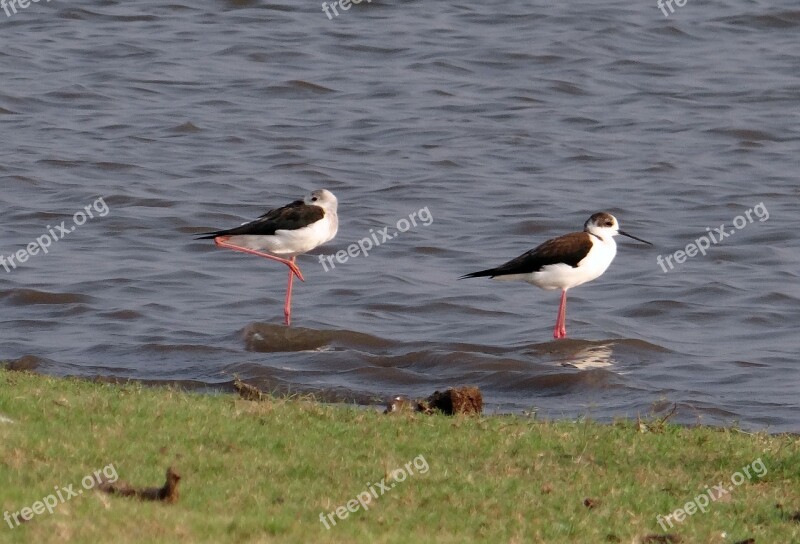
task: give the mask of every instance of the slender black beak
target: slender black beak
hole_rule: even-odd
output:
[[[636,237],[623,231],[619,230],[618,229],[618,234],[625,236],[644,243],[649,245],[653,245],[653,244],[642,239]]]

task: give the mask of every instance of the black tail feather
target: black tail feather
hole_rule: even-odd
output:
[[[492,277],[496,275],[497,269],[488,269],[486,270],[480,271],[467,274],[460,277],[457,279],[464,279],[480,277]]]
[[[219,231],[218,232],[204,233],[198,235],[193,239],[198,240],[209,239],[213,239],[223,234],[223,232]]]

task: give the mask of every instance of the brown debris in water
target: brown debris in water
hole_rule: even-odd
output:
[[[33,371],[42,364],[42,359],[32,355],[26,355],[18,359],[9,361],[5,365],[5,369],[9,371],[27,372]]]
[[[119,480],[114,482],[102,481],[98,487],[99,490],[109,494],[127,497],[134,497],[144,501],[159,501],[171,504],[177,502],[179,498],[179,492],[178,487],[181,477],[173,467],[169,467],[166,472],[166,480],[164,486],[159,488],[155,487],[149,488],[137,488],[124,481]]]
[[[478,387],[468,387],[450,388],[443,392],[437,390],[425,400],[413,400],[400,396],[394,397],[388,404],[384,413],[401,412],[406,411],[421,412],[429,414],[437,409],[447,415],[464,414],[481,414],[483,406],[482,395]]]

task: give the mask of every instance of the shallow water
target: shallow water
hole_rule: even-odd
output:
[[[64,221],[65,237],[0,276],[3,339],[0,357],[49,373],[179,382],[203,388],[229,387],[234,373],[268,390],[316,392],[328,400],[375,403],[395,394],[424,395],[449,385],[474,384],[483,389],[488,413],[537,411],[540,416],[614,418],[668,412],[677,403],[676,420],[798,432],[798,195],[797,171],[800,83],[797,40],[800,12],[790,1],[690,2],[666,19],[653,2],[504,2],[501,8],[479,3],[370,2],[328,20],[316,2],[179,2],[42,2],[0,20],[0,122],[5,136],[0,156],[0,198],[4,212],[0,254],[8,258]],[[460,274],[500,264],[552,236],[577,229],[598,209],[616,214],[624,229],[656,244],[651,248],[620,237],[617,259],[600,279],[570,291],[566,341],[550,341],[559,295],[518,284],[455,280]],[[293,328],[281,326],[285,267],[192,240],[192,233],[237,224],[322,186],[339,196],[340,232],[333,242],[298,260],[307,281],[295,285]],[[398,236],[327,271],[318,260],[386,227]],[[665,273],[657,262],[723,224],[733,234]],[[431,220],[397,233],[398,221],[428,210]],[[72,232],[73,215],[87,206],[94,216]]]

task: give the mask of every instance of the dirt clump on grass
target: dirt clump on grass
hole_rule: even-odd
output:
[[[124,481],[102,481],[98,487],[100,491],[113,495],[128,497],[133,497],[143,501],[159,501],[171,504],[177,502],[179,498],[179,492],[178,487],[181,477],[173,467],[169,467],[166,472],[166,479],[165,484],[161,487],[137,488]]]
[[[642,538],[642,544],[679,544],[684,540],[679,535],[675,534],[666,534],[662,535],[648,535]]]
[[[404,396],[394,396],[387,404],[384,414],[400,412],[425,412],[426,408],[421,401],[410,399]]]
[[[593,509],[599,506],[602,503],[599,500],[590,498],[585,498],[583,502],[584,506],[589,509]]]
[[[448,415],[461,414],[481,414],[483,406],[483,401],[481,391],[476,387],[463,387],[459,388],[450,388],[443,392],[436,391],[426,400],[431,409],[437,409]]]
[[[246,383],[241,380],[238,375],[234,375],[234,379],[233,386],[242,399],[250,401],[260,401],[264,399],[264,394],[256,387]]]
[[[437,410],[447,415],[464,414],[474,414],[478,415],[482,414],[483,403],[482,394],[478,388],[467,386],[468,387],[450,388],[443,392],[436,391],[425,400],[411,400],[402,396],[394,397],[388,404],[384,413],[389,413],[406,411],[421,412],[429,414]]]

